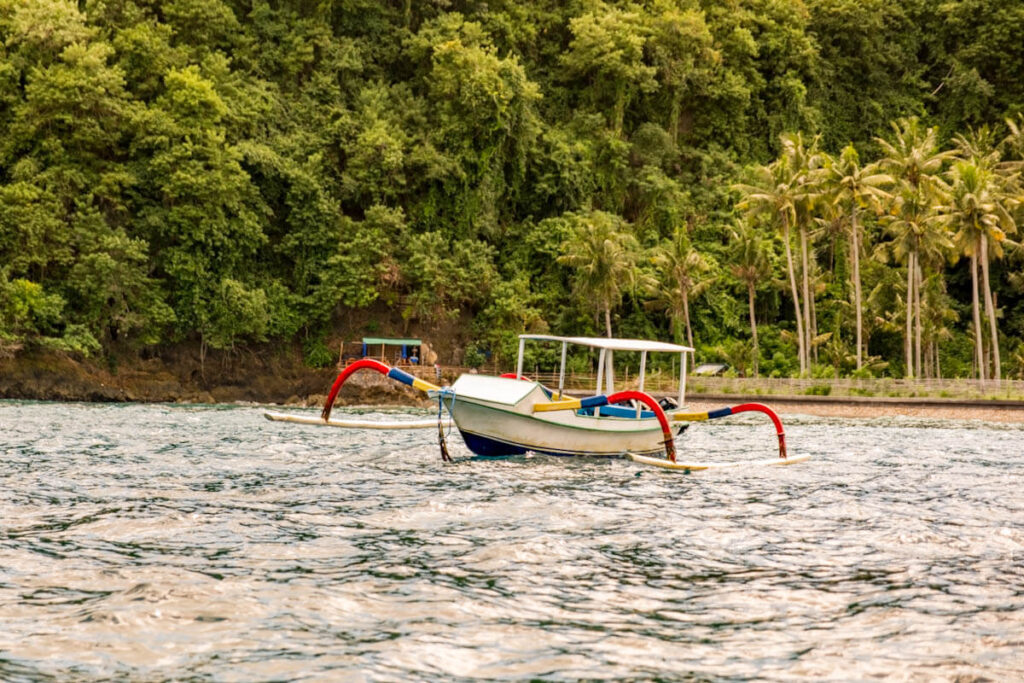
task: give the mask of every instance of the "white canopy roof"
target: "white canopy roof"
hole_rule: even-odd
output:
[[[652,352],[669,352],[678,353],[695,351],[691,347],[654,341],[629,339],[581,337],[564,337],[545,335],[524,334],[519,336],[520,339],[543,341],[563,342],[583,346],[607,349],[615,351]]]

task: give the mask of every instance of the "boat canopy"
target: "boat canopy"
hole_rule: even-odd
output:
[[[588,347],[618,351],[651,352],[667,352],[678,353],[695,351],[692,347],[655,341],[630,339],[583,337],[565,337],[545,335],[525,334],[518,337],[522,339],[544,341],[561,342]]]
[[[681,357],[678,391],[678,405],[684,405],[687,364],[685,354],[694,352],[693,348],[687,346],[647,340],[589,337],[565,337],[548,335],[524,334],[519,336],[519,349],[515,377],[520,380],[523,376],[523,369],[526,341],[542,341],[557,342],[562,344],[557,396],[562,397],[564,393],[567,349],[569,344],[599,349],[600,353],[595,394],[601,394],[603,384],[605,393],[610,395],[614,393],[614,370],[613,355],[614,351],[637,352],[641,354],[638,379],[640,392],[644,390],[647,356],[649,352],[659,352],[678,353]],[[637,416],[640,416],[640,408],[637,408]]]

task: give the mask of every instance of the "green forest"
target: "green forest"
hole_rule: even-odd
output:
[[[699,361],[723,360],[743,376],[1024,377],[1024,182],[1024,4],[1017,0],[651,0],[645,2],[468,0],[0,0],[0,357],[49,349],[97,358],[188,345],[200,354],[264,343],[301,345],[310,366],[334,362],[328,340],[341,317],[355,309],[398,311],[412,332],[458,324],[472,341],[460,362],[508,359],[521,332],[649,338],[693,343]]]

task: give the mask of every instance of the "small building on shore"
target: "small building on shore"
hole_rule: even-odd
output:
[[[433,352],[428,344],[417,338],[395,337],[363,337],[360,341],[342,342],[339,363],[343,366],[361,358],[373,358],[392,365],[432,365],[437,359],[437,355]]]

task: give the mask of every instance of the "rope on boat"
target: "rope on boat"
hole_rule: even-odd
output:
[[[324,421],[328,422],[336,398],[342,386],[353,373],[364,369],[371,369],[402,383],[425,392],[433,390],[440,390],[440,387],[418,378],[400,369],[391,367],[377,360],[364,358],[354,362],[341,371],[335,380],[327,397],[321,416]]]
[[[761,412],[767,415],[772,421],[776,429],[779,445],[779,458],[786,459],[787,455],[784,430],[780,418],[770,407],[757,403],[747,403],[731,407],[727,407],[711,411],[687,413],[674,413],[672,417],[673,421],[701,421],[710,420],[746,412]]]
[[[446,387],[437,391],[438,405],[438,435],[442,461],[445,462],[453,462],[446,445],[446,440],[447,436],[444,431],[443,424],[443,409],[446,407],[450,416],[454,420],[453,411],[456,395],[454,390],[448,387]],[[445,398],[450,398],[451,405],[445,405]]]

